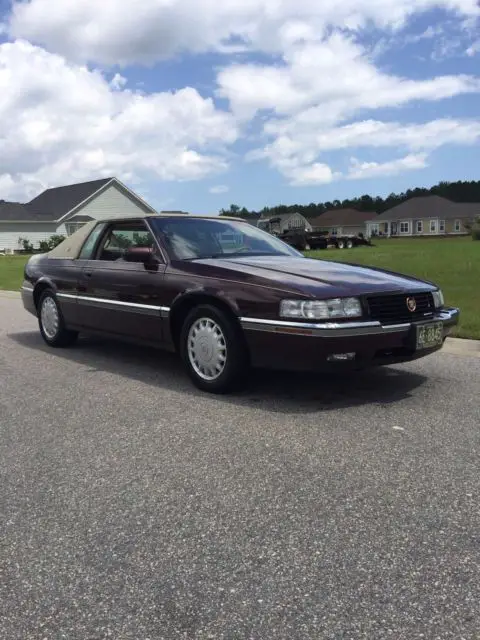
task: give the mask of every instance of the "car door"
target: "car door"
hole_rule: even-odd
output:
[[[121,337],[135,338],[144,341],[160,343],[163,339],[162,319],[165,314],[160,302],[165,269],[165,263],[154,238],[143,220],[131,222],[114,222],[108,225],[94,253],[89,260],[85,261],[80,278],[78,297],[78,315],[82,327],[107,333]],[[142,258],[142,250],[149,260]]]

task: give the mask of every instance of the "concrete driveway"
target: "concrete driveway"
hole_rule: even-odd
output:
[[[0,297],[0,638],[11,640],[168,639],[352,639],[478,639],[480,626],[480,358],[442,353],[414,363],[359,375],[328,377],[257,373],[248,392],[228,397],[210,397],[193,389],[173,356],[90,338],[67,350],[49,350],[41,341],[34,318],[24,313],[19,299]]]

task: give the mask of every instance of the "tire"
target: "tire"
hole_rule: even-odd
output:
[[[344,241],[342,240],[338,240],[336,243],[336,247],[339,249],[344,249],[345,245]]]
[[[242,331],[228,315],[220,309],[212,305],[204,304],[196,307],[189,313],[183,324],[180,339],[180,353],[188,374],[197,388],[211,393],[222,394],[240,388],[245,382],[249,366],[249,361],[247,347]]]
[[[69,330],[66,327],[62,313],[56,297],[53,291],[49,289],[43,292],[38,303],[38,317],[40,332],[45,342],[52,347],[67,347],[74,343],[78,337],[78,332]]]
[[[349,249],[353,248],[353,244],[352,240],[348,240],[346,244],[346,247]]]

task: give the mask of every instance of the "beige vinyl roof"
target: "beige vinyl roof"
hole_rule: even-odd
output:
[[[184,217],[200,219],[209,219],[216,218],[216,216],[184,214],[149,214],[148,213],[132,216],[118,216],[104,220],[93,220],[84,225],[47,254],[49,258],[58,259],[76,259],[79,255],[83,245],[93,228],[98,224],[104,222],[126,221],[130,220],[134,221],[149,217],[166,218],[184,218]],[[246,222],[240,218],[222,216],[220,220],[232,220]]]

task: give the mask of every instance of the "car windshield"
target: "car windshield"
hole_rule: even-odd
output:
[[[151,223],[153,228],[162,238],[172,258],[179,260],[191,260],[213,258],[229,258],[243,256],[283,256],[298,257],[302,255],[293,248],[271,235],[246,222],[219,219],[191,218],[152,218]]]

